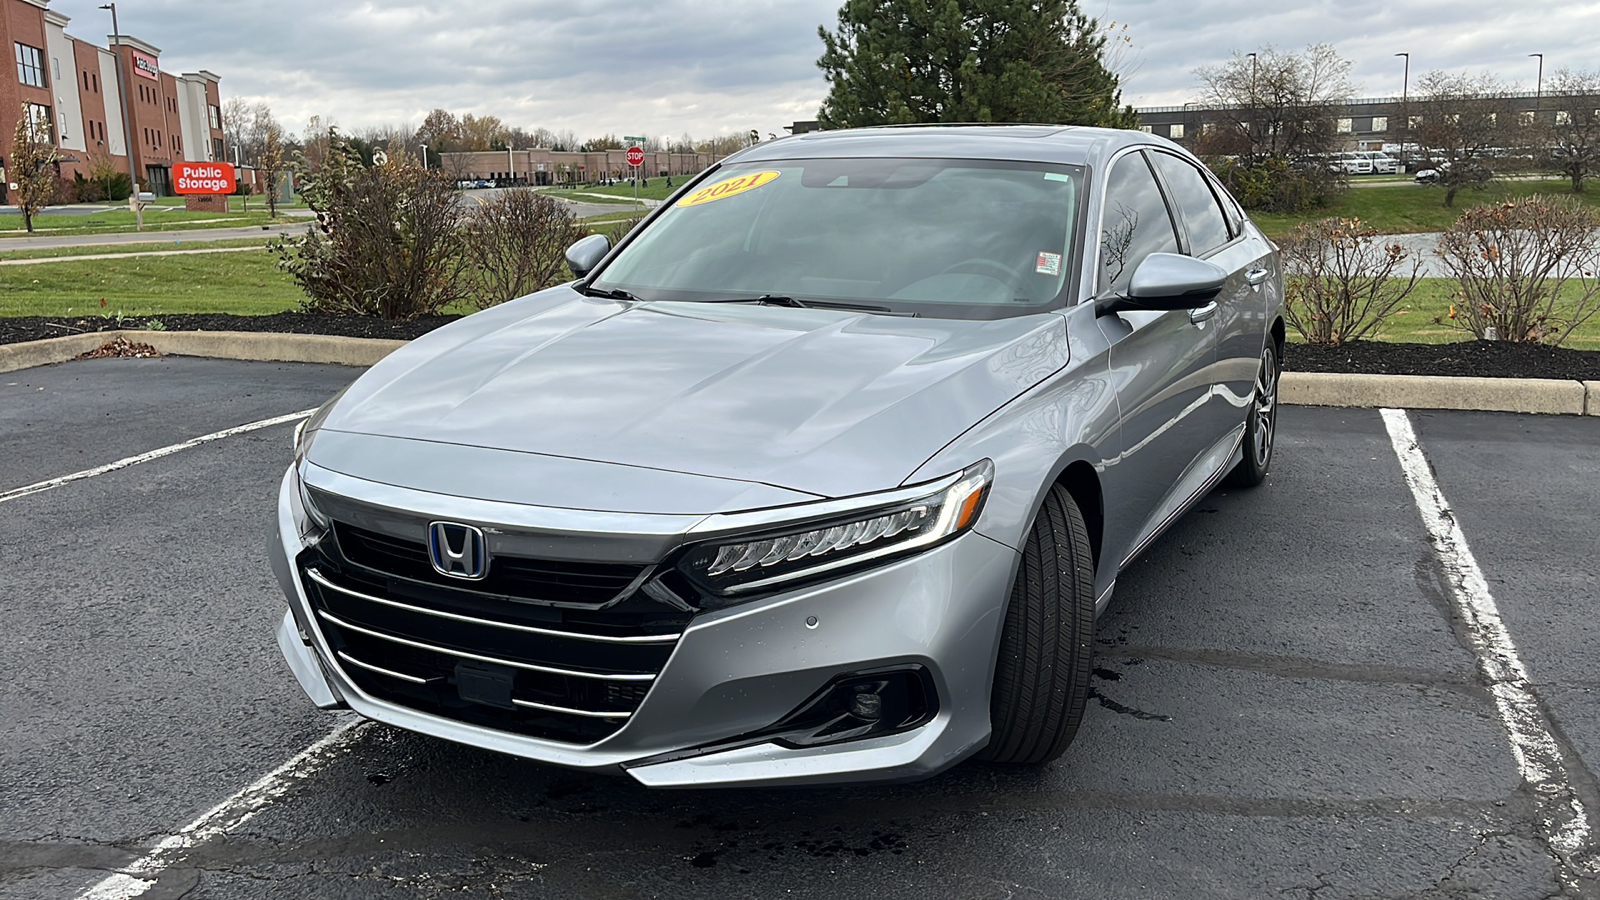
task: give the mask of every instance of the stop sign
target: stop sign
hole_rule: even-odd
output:
[[[645,157],[644,151],[639,146],[632,146],[627,149],[626,156],[626,160],[629,165],[634,167],[638,167],[643,165]]]

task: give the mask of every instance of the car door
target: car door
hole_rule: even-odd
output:
[[[1186,253],[1218,265],[1228,274],[1223,290],[1208,309],[1196,310],[1194,314],[1211,316],[1217,349],[1216,362],[1208,374],[1213,389],[1202,416],[1210,441],[1236,440],[1253,394],[1255,377],[1265,338],[1267,305],[1263,298],[1263,285],[1268,279],[1271,248],[1244,226],[1242,216],[1231,213],[1219,195],[1219,189],[1193,162],[1168,152],[1150,151],[1154,166],[1177,210]]]
[[[1215,352],[1214,327],[1208,317],[1195,318],[1189,310],[1125,311],[1101,316],[1097,322],[1109,345],[1109,365],[1121,415],[1121,455],[1105,469],[1106,513],[1105,547],[1118,564],[1132,555],[1184,498],[1175,497],[1181,481],[1203,449],[1212,428],[1202,423],[1203,411],[1211,392]],[[1135,149],[1111,163],[1102,204],[1097,298],[1125,293],[1134,270],[1152,252],[1180,253],[1180,237],[1163,192],[1143,152]]]

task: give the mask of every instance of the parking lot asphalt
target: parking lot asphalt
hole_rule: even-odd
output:
[[[1514,748],[1442,555],[1423,523],[1380,411],[1283,407],[1275,470],[1262,489],[1213,492],[1129,568],[1099,625],[1094,698],[1077,742],[1051,767],[1029,771],[969,763],[921,784],[808,790],[649,792],[624,778],[577,774],[378,726],[363,724],[210,820],[205,814],[349,719],[310,708],[279,658],[271,633],[284,608],[263,552],[276,483],[290,456],[289,424],[261,428],[10,501],[5,492],[224,429],[315,407],[358,373],[343,367],[171,359],[82,361],[0,375],[0,607],[6,616],[0,678],[0,898],[78,897],[121,868],[144,875],[143,898],[370,897],[1182,897],[1599,897],[1592,833],[1576,853],[1553,853],[1543,794]],[[1415,411],[1407,417],[1516,647],[1562,770],[1559,784],[1593,818],[1600,809],[1600,680],[1594,673],[1600,571],[1600,419]],[[170,836],[199,821],[212,823],[175,842]]]

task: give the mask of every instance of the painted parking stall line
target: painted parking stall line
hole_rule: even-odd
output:
[[[1540,827],[1551,849],[1567,863],[1593,875],[1600,868],[1590,846],[1592,833],[1588,812],[1573,787],[1566,762],[1493,596],[1456,517],[1440,489],[1405,410],[1383,409],[1381,414],[1403,472],[1444,573],[1451,602],[1464,622],[1481,671],[1492,693],[1499,718],[1508,735],[1520,774],[1532,789],[1536,801]]]
[[[198,437],[141,454],[124,458],[108,464],[9,490],[0,493],[0,504],[115,471],[167,456],[211,442],[234,436],[307,418],[313,413],[314,409],[297,412],[249,423]]]
[[[108,877],[78,896],[77,900],[131,900],[142,895],[156,885],[158,876],[183,852],[234,830],[247,822],[261,810],[296,785],[315,775],[329,763],[337,759],[370,723],[352,715],[329,733],[278,767],[215,806],[173,834],[164,838],[142,857],[130,864],[122,871]]]

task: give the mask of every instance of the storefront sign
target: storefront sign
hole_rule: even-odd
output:
[[[159,80],[159,68],[156,58],[137,50],[130,50],[132,55],[134,72],[138,75],[154,80]]]
[[[177,162],[173,164],[174,191],[178,194],[230,194],[236,189],[236,179],[234,165],[217,162],[201,163]]]

